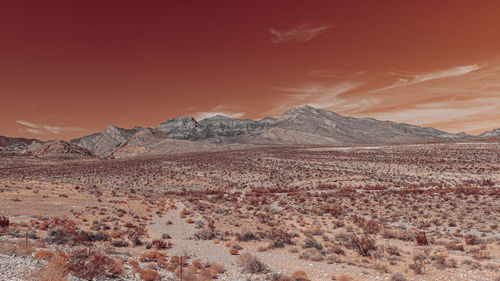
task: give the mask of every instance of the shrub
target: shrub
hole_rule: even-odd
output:
[[[264,264],[256,257],[248,253],[245,253],[240,256],[237,261],[238,265],[242,268],[242,272],[245,273],[250,273],[254,274],[259,273],[268,273],[270,270],[268,266]]]
[[[220,235],[215,231],[211,229],[204,229],[194,234],[195,239],[200,240],[211,240],[215,238]]]
[[[370,256],[370,252],[377,249],[375,242],[375,240],[371,238],[367,235],[365,235],[360,238],[355,235],[352,235],[350,241],[350,246],[360,254],[360,255],[365,256]]]
[[[161,278],[158,272],[152,269],[139,269],[138,271],[140,275],[140,278],[144,281],[160,281],[161,279]]]
[[[230,248],[232,249],[229,249],[229,253],[232,255],[237,255],[238,254],[238,250],[234,248]]]
[[[391,278],[391,281],[404,281],[408,280],[404,277],[404,275],[400,273],[394,273]]]
[[[464,236],[464,238],[467,246],[468,245],[475,245],[480,244],[480,240],[479,239],[476,235],[468,234]]]
[[[323,248],[323,246],[313,238],[307,238],[306,240],[305,238],[304,244],[302,246],[304,249],[309,248],[315,248],[319,250],[322,250]]]
[[[155,262],[164,261],[165,259],[165,254],[162,253],[154,250],[146,253],[141,254],[139,258],[139,261],[142,262]]]
[[[112,242],[112,246],[117,247],[128,247],[129,245],[129,243],[125,241],[121,240],[116,240]]]
[[[165,241],[159,240],[155,240],[152,242],[152,246],[154,247],[158,250],[163,250],[169,248],[169,246]]]
[[[68,254],[68,258],[66,262],[66,265],[71,274],[77,277],[85,279],[90,279],[102,277],[116,277],[123,274],[123,268],[114,260],[106,256],[102,253],[91,249],[77,249],[79,250],[74,250]]]
[[[10,224],[11,223],[9,218],[5,216],[1,215],[3,216],[0,216],[0,226],[1,228],[5,228],[9,226]]]
[[[37,281],[67,281],[66,276],[69,272],[65,264],[65,257],[58,255],[53,257],[47,265],[39,270],[32,273],[27,276],[28,280]]]
[[[237,239],[240,241],[246,242],[252,240],[258,241],[259,239],[254,233],[250,232],[246,232],[241,235],[237,235]]]
[[[350,276],[343,274],[338,277],[338,281],[351,281],[352,279]]]
[[[292,275],[292,279],[295,281],[307,281],[309,280],[307,274],[303,271],[295,271]]]
[[[363,226],[363,231],[364,229],[365,233],[372,234],[376,234],[380,231],[381,227],[381,226],[378,222],[374,221],[369,221]]]
[[[47,261],[51,260],[55,255],[52,251],[44,249],[42,249],[36,252],[34,257],[35,259],[39,259]]]
[[[417,245],[428,245],[428,241],[425,232],[420,232],[415,235],[415,238]]]
[[[292,240],[292,235],[289,233],[283,230],[277,229],[279,230],[274,230],[268,235],[270,236],[272,241],[270,245],[269,244],[269,248],[283,248],[285,244],[289,245],[293,245],[295,244]]]

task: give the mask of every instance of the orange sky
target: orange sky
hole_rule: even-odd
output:
[[[201,118],[217,113],[242,118],[256,118],[278,115],[288,107],[307,104],[358,117],[371,117],[434,127],[452,132],[476,133],[500,127],[500,1],[399,1],[367,0],[321,1],[172,1],[4,1],[0,6],[0,135],[29,137],[44,139],[70,139],[102,130],[109,124],[128,128],[136,125],[153,127],[165,120],[180,115],[190,115]]]

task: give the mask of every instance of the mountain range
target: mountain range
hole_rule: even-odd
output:
[[[283,145],[335,145],[398,144],[436,142],[454,142],[475,139],[500,139],[500,128],[474,136],[463,133],[454,134],[432,128],[388,121],[382,121],[371,118],[357,118],[344,116],[328,110],[315,108],[308,105],[289,109],[277,118],[267,117],[259,120],[237,119],[219,115],[197,121],[193,117],[185,116],[170,119],[153,128],[135,127],[131,129],[124,129],[109,125],[104,131],[72,140],[66,146],[61,143],[52,144],[49,150],[43,141],[0,137],[0,144],[2,148],[16,147],[17,151],[24,149],[37,155],[42,154],[40,150],[56,153],[58,147],[65,152],[75,153],[81,156],[90,156],[118,158],[145,155],[158,155],[178,152],[211,151],[237,147]]]

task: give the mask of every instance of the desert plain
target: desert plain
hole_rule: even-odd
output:
[[[498,143],[473,142],[469,143],[438,143],[355,147],[289,146],[234,148],[212,152],[175,153],[167,155],[113,159],[5,154],[0,158],[0,280],[343,280],[500,280],[500,147]]]

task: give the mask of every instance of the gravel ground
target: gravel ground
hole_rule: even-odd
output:
[[[19,257],[4,255],[0,255],[0,281],[17,281],[26,280],[22,278],[26,273],[36,270],[44,265],[41,262],[32,260],[27,258]]]

